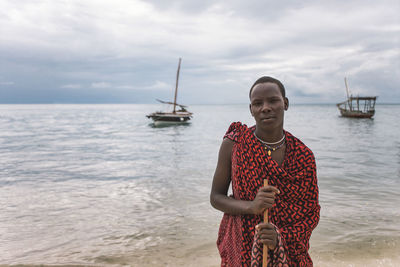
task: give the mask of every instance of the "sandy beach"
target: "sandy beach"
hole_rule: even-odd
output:
[[[130,255],[99,258],[97,263],[88,264],[68,263],[50,265],[42,264],[27,264],[5,265],[0,265],[2,267],[14,266],[25,267],[79,267],[88,266],[95,267],[102,266],[119,267],[123,266],[142,267],[165,266],[176,267],[180,266],[195,267],[219,267],[220,259],[215,244],[207,244],[200,246],[193,245],[192,249],[189,249],[182,253],[171,251],[167,248],[159,248],[152,251],[153,255],[151,256],[145,253],[141,256],[134,253]],[[400,257],[398,254],[398,248],[387,249],[383,252],[375,253],[371,252],[370,256],[359,257],[360,254],[344,254],[327,252],[323,253],[311,249],[310,254],[316,267],[364,267],[371,266],[394,267],[400,266]]]

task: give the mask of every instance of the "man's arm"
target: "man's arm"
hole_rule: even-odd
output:
[[[262,214],[265,209],[271,208],[275,201],[275,194],[279,192],[279,190],[272,186],[268,186],[260,188],[254,200],[250,201],[238,200],[227,196],[227,194],[231,180],[231,175],[232,163],[231,159],[234,142],[227,138],[223,140],[220,148],[217,166],[214,176],[210,197],[210,202],[213,207],[225,213],[234,215],[241,214]]]
[[[233,198],[227,196],[228,191],[231,180],[231,156],[234,143],[231,139],[225,138],[222,143],[220,148],[217,165],[214,175],[210,197],[210,202],[213,207],[223,212],[231,214],[250,214],[250,202],[248,201],[237,200]]]

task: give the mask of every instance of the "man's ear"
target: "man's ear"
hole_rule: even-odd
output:
[[[287,97],[285,97],[284,100],[284,109],[287,110],[288,110],[289,106],[289,101]]]
[[[251,104],[249,104],[249,107],[251,115],[254,117],[251,107]]]

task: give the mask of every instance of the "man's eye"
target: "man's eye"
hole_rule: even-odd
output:
[[[254,102],[253,105],[255,106],[259,106],[263,103],[259,102]]]

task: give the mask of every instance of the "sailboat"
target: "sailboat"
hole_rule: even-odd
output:
[[[337,104],[338,109],[343,117],[358,118],[372,118],[375,113],[375,103],[378,96],[357,96],[349,95],[349,91],[347,83],[347,79],[345,77],[345,83],[347,96],[347,100],[343,102]]]
[[[178,85],[179,77],[181,62],[181,57],[179,60],[176,78],[176,84],[175,89],[174,102],[163,101],[158,99],[155,99],[161,103],[173,105],[173,109],[172,112],[167,112],[157,111],[150,114],[146,115],[146,117],[152,119],[155,125],[166,124],[170,124],[187,123],[192,117],[193,113],[186,110],[187,106],[181,105],[176,102],[177,98]],[[179,107],[179,110],[176,108]]]

